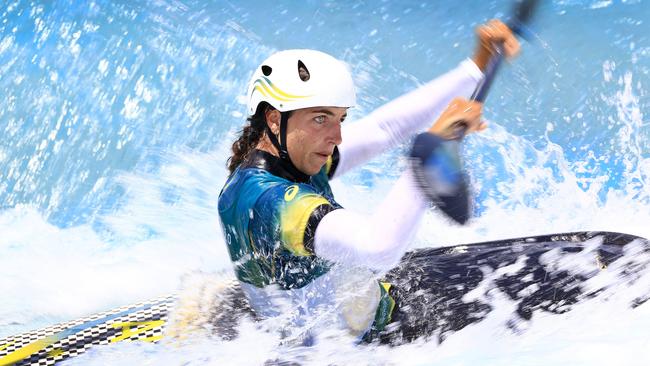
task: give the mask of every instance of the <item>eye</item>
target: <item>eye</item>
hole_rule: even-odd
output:
[[[314,121],[319,124],[322,124],[326,122],[326,116],[324,115],[319,115],[314,117]]]

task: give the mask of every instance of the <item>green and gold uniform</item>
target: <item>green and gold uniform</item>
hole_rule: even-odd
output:
[[[304,316],[321,314],[336,307],[336,286],[327,275],[335,264],[315,256],[313,246],[315,230],[322,218],[328,213],[342,207],[335,201],[328,182],[336,167],[338,154],[338,149],[316,175],[308,176],[298,171],[284,161],[266,152],[255,150],[246,162],[236,169],[226,182],[219,199],[219,211],[223,230],[236,274],[256,313],[264,317],[280,315],[288,309],[293,323],[304,324]],[[378,286],[375,281],[372,290],[377,292],[377,318],[374,323],[383,325],[387,322],[392,308],[391,301],[386,292],[387,286]]]

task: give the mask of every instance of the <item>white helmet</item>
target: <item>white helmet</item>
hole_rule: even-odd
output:
[[[296,49],[277,52],[264,61],[253,75],[248,88],[248,113],[253,116],[260,102],[267,102],[281,112],[317,106],[330,107],[353,107],[356,103],[356,98],[354,85],[346,64],[329,55],[319,51],[304,49]]]

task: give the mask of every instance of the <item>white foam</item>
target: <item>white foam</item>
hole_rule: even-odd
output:
[[[128,195],[123,207],[99,220],[109,233],[95,231],[90,224],[62,229],[50,224],[42,213],[26,205],[0,211],[0,294],[0,336],[77,317],[94,312],[176,291],[182,276],[190,272],[221,270],[231,268],[218,223],[215,198],[227,175],[223,167],[227,143],[220,150],[208,155],[185,151],[160,156],[166,161],[156,174],[137,172],[122,174],[120,181]],[[277,346],[280,337],[255,324],[246,323],[240,327],[240,337],[232,342],[219,341],[204,335],[179,344],[171,341],[160,344],[126,343],[94,349],[71,364],[261,364],[266,360],[278,358],[294,359],[305,365],[343,364],[376,365],[488,365],[609,364],[650,365],[649,304],[630,310],[630,301],[650,288],[648,269],[643,270],[633,284],[620,276],[622,264],[644,259],[641,252],[633,252],[588,282],[589,288],[610,287],[596,300],[575,306],[573,311],[560,315],[535,312],[532,322],[518,322],[514,331],[504,325],[512,321],[516,304],[491,286],[491,279],[497,274],[486,272],[487,278],[471,296],[480,297],[492,288],[490,300],[495,310],[484,320],[448,337],[444,343],[421,341],[395,348],[379,346],[355,346],[353,340],[337,330],[326,330],[316,347],[289,350]],[[588,162],[568,162],[560,147],[550,142],[540,151],[523,138],[511,135],[496,122],[484,135],[469,140],[468,164],[473,173],[486,172],[484,181],[476,180],[476,192],[487,192],[482,212],[465,227],[456,226],[435,211],[427,214],[414,246],[438,246],[567,231],[600,230],[618,231],[650,237],[650,184],[650,159],[644,157],[643,140],[634,132],[645,125],[631,75],[619,78],[622,90],[607,99],[616,110],[623,131],[616,135],[627,164],[622,188],[605,188],[607,171],[588,177],[575,173]],[[367,166],[363,170],[332,184],[340,202],[347,207],[369,213],[397,176],[384,173],[401,165],[393,161]],[[550,252],[547,265],[555,265],[581,273],[596,270],[594,263],[580,256],[554,258]],[[503,162],[502,172],[481,158],[481,153],[494,150]],[[603,65],[605,82],[616,81],[614,62]],[[126,115],[138,116],[139,103],[147,98],[143,88]],[[114,74],[125,79],[131,71],[118,65]],[[12,46],[13,38],[5,38],[0,44],[0,53]],[[197,117],[203,114],[191,104],[185,111]],[[594,7],[610,6],[612,1],[600,1]],[[487,186],[490,179],[503,179],[493,186]],[[358,79],[367,81],[362,71]]]
[[[537,365],[560,364],[582,365],[607,364],[646,365],[650,362],[650,337],[647,332],[650,322],[650,307],[647,303],[632,309],[634,300],[647,295],[650,288],[650,268],[642,268],[634,275],[624,275],[624,270],[650,261],[638,245],[627,245],[625,256],[603,270],[594,259],[593,251],[602,238],[593,238],[582,253],[561,256],[552,251],[543,256],[542,263],[550,269],[562,269],[578,275],[593,275],[583,286],[588,291],[601,291],[596,299],[569,306],[572,310],[561,315],[535,311],[531,321],[520,320],[515,314],[517,304],[497,289],[493,281],[507,271],[515,271],[523,265],[523,258],[508,267],[495,271],[483,268],[485,280],[465,298],[489,301],[493,309],[482,322],[473,324],[449,336],[440,345],[435,339],[418,341],[398,347],[374,346],[358,346],[346,332],[334,329],[323,330],[315,347],[292,349],[278,346],[281,338],[261,325],[246,323],[239,328],[240,335],[233,343],[217,340],[202,333],[179,344],[171,340],[158,345],[126,344],[98,349],[70,363],[87,365],[150,362],[158,364],[221,364],[238,365],[261,364],[268,360],[296,361],[303,365],[351,364],[368,365]],[[536,150],[524,139],[511,135],[494,123],[493,130],[470,143],[483,149],[498,146],[509,146],[499,154],[504,161],[502,171],[494,173],[506,179],[502,185],[475,187],[506,198],[486,198],[482,214],[463,227],[453,224],[436,211],[428,213],[416,240],[415,246],[436,246],[560,232],[592,230],[625,232],[650,238],[647,186],[641,184],[605,189],[602,177],[591,176],[586,183],[572,171],[579,163],[572,165],[567,162],[560,147],[551,143],[543,150]],[[374,173],[375,164],[332,184],[339,200],[347,207],[370,213],[377,204],[376,198],[389,189],[396,176]],[[158,207],[147,215],[145,210],[119,218],[120,224],[114,223],[119,232],[134,233],[140,227],[161,219]],[[188,181],[196,172],[186,170],[186,164],[192,166],[193,157],[182,164],[163,169],[164,181],[183,182],[183,186],[192,186],[197,182]],[[150,193],[145,183],[143,190],[136,193],[140,201],[131,205],[140,208],[155,206],[160,197]],[[166,227],[176,219],[153,225],[165,235],[180,240],[188,232]],[[619,108],[633,109],[638,101],[625,92],[616,96],[632,103],[617,103]],[[200,206],[199,215],[210,215],[211,208],[194,204],[185,207],[189,216]],[[646,159],[633,160],[642,172]],[[470,169],[482,169],[484,163],[473,164]],[[403,164],[391,162],[380,165],[395,167]],[[630,118],[640,118],[638,113],[625,113]],[[534,283],[521,293],[535,291]],[[135,175],[131,186],[140,187]],[[128,223],[131,216],[140,218],[134,223]],[[371,175],[372,189],[365,183]],[[475,157],[470,147],[468,161]]]
[[[187,338],[181,342],[170,339],[158,345],[135,343],[96,348],[90,353],[70,361],[71,365],[98,365],[146,362],[164,365],[172,365],[180,363],[201,365],[216,364],[242,365],[261,364],[268,360],[294,361],[304,365],[352,364],[359,365],[499,365],[507,364],[530,365],[566,364],[579,365],[608,364],[646,365],[650,358],[647,348],[650,338],[646,331],[650,323],[650,306],[644,305],[631,310],[630,303],[641,293],[647,293],[650,286],[650,267],[641,270],[637,276],[622,276],[623,271],[635,263],[650,263],[650,255],[639,246],[633,244],[628,247],[626,256],[590,279],[588,285],[601,289],[603,284],[608,285],[596,299],[572,306],[572,311],[562,314],[553,314],[536,311],[530,321],[520,320],[515,314],[517,304],[495,288],[494,280],[506,272],[518,269],[517,265],[487,275],[477,289],[483,295],[489,292],[489,302],[493,309],[482,322],[473,324],[450,336],[441,344],[434,340],[421,340],[399,347],[356,345],[351,337],[344,332],[333,329],[323,331],[316,346],[295,348],[279,346],[280,338],[272,332],[264,331],[264,327],[247,322],[239,327],[240,336],[232,342],[224,342],[201,333],[196,337]],[[591,253],[585,252],[562,257],[569,263],[575,263]]]
[[[176,292],[182,274],[199,270],[229,270],[231,266],[221,232],[216,205],[218,190],[226,176],[223,161],[209,154],[188,153],[169,156],[170,163],[157,176],[126,174],[120,179],[127,192],[128,203],[118,211],[102,219],[103,232],[99,234],[88,224],[62,229],[51,224],[34,208],[22,206],[0,212],[0,225],[4,234],[0,237],[0,293],[4,294],[0,306],[0,337],[75,318],[118,306]],[[173,189],[174,200],[170,202],[163,197]]]

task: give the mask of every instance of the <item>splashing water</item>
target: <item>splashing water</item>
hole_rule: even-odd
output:
[[[447,70],[473,51],[473,27],[486,19],[503,16],[509,9],[497,1],[436,5],[421,1],[304,4],[179,1],[110,2],[69,0],[43,4],[17,0],[6,2],[0,10],[0,127],[0,294],[0,337],[177,291],[188,273],[229,273],[230,264],[218,223],[216,199],[226,176],[225,164],[231,142],[243,122],[245,84],[256,65],[276,49],[305,47],[321,49],[349,62],[359,89],[359,107],[351,111],[350,122],[385,102]],[[413,246],[429,247],[565,231],[608,230],[650,237],[650,129],[647,121],[650,45],[643,26],[649,22],[650,6],[642,1],[553,1],[542,4],[536,26],[538,43],[524,44],[522,56],[502,72],[485,107],[490,130],[467,139],[464,158],[475,190],[475,219],[466,227],[454,226],[434,211],[427,215]],[[236,340],[226,342],[204,335],[158,344],[121,344],[95,349],[68,364],[261,364],[272,359],[294,360],[302,364],[428,365],[573,364],[650,364],[649,305],[630,308],[630,303],[650,288],[647,266],[634,279],[624,275],[623,263],[649,263],[632,245],[621,263],[589,280],[595,286],[608,285],[597,301],[585,302],[563,315],[540,314],[514,331],[506,326],[517,304],[492,286],[488,275],[481,286],[495,310],[484,320],[448,337],[441,345],[432,339],[398,347],[356,346],[348,335],[330,329],[315,347],[299,350],[279,348],[277,335],[245,321]],[[332,185],[340,204],[369,213],[404,167],[403,151],[392,151]],[[576,272],[589,269],[577,257],[571,264]]]

